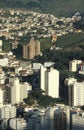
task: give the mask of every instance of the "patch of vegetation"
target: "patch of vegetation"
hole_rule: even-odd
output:
[[[7,40],[3,42],[2,50],[5,52],[7,52],[11,51],[12,47],[12,43],[11,45],[10,40]]]
[[[0,0],[0,7],[3,8],[20,8],[24,9],[23,8],[32,10],[37,11],[44,13],[48,13],[53,14],[56,16],[67,16],[72,14],[76,12],[77,11],[82,12],[84,11],[84,7],[83,5],[84,1],[82,0],[78,1],[80,0],[37,0],[39,1],[35,0],[37,1],[33,0],[13,0],[15,1],[9,0]]]
[[[44,94],[45,92],[44,91],[39,89],[36,89],[32,91],[31,92],[28,97],[29,98],[25,98],[24,101],[26,104],[30,105],[30,106],[35,104],[35,102],[40,106],[44,107],[56,105],[54,104],[58,103],[62,103],[66,104],[66,101],[64,99],[60,98],[53,98],[50,96]]]
[[[45,39],[40,39],[41,46],[41,50],[42,52],[46,49],[50,49],[51,45],[51,39],[49,38],[43,38]]]
[[[66,49],[65,48],[71,47],[74,48],[80,45],[84,44],[84,33],[73,33],[71,34],[67,34],[60,37],[58,39],[56,42],[56,46]]]

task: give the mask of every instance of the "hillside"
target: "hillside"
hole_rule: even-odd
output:
[[[73,34],[68,34],[64,35],[61,37],[59,37],[56,43],[56,46],[63,48],[65,50],[74,50],[72,49],[76,50],[80,50],[84,49],[84,33],[71,33]]]
[[[66,51],[64,50],[69,51],[74,51],[72,50],[77,51],[83,51],[84,49],[84,33],[73,33],[71,34],[67,34],[60,37],[58,37],[58,39],[55,43],[56,47],[58,47],[62,48],[62,50]],[[40,40],[41,44],[41,51],[43,51],[50,48],[51,46],[51,40],[49,39],[42,39]]]
[[[21,8],[25,9],[23,8],[27,9],[37,11],[44,13],[48,13],[53,14],[56,16],[65,16],[63,15],[67,16],[72,14],[76,12],[77,11],[81,12],[82,14],[84,10],[84,0],[0,0],[0,8]]]

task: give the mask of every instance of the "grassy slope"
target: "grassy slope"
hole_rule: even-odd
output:
[[[64,35],[58,38],[58,40],[56,42],[56,46],[59,47],[63,48],[65,50],[77,50],[84,49],[84,33],[80,33],[76,34],[78,33],[74,34],[75,33],[71,34]],[[41,45],[41,51],[46,50],[44,49],[49,49],[51,46],[51,39],[40,39]],[[80,47],[80,45],[83,45],[83,48]]]
[[[60,15],[58,16],[65,15],[69,15],[77,11],[83,12],[84,10],[84,0],[13,0],[15,1],[9,0],[0,0],[0,7],[3,7],[1,8],[5,7],[14,8],[12,7],[17,8],[25,8],[33,10],[41,11],[45,13],[50,13],[56,15],[54,16]]]
[[[51,45],[51,39],[40,39],[41,45],[41,49],[42,53],[45,49],[50,49]]]
[[[79,33],[77,34],[71,34],[63,35],[62,37],[58,38],[57,42],[56,43],[57,46],[64,48],[73,48],[74,49],[80,46],[80,45],[84,45],[84,33]]]

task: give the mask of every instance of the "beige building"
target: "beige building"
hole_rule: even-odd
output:
[[[23,58],[28,59],[28,45],[23,45]]]
[[[30,40],[29,44],[25,45],[23,45],[23,58],[28,59],[32,59],[36,56],[40,55],[40,43],[37,39],[36,42],[34,39],[30,39]]]
[[[52,42],[56,42],[57,40],[57,35],[56,34],[52,34],[51,38]]]
[[[35,43],[35,56],[41,55],[40,54],[40,41],[36,40]]]

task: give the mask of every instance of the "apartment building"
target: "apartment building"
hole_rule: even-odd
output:
[[[47,68],[43,66],[41,66],[40,73],[40,88],[45,91],[45,94],[51,96],[55,98],[58,98],[59,96],[59,71],[51,67],[49,68]]]

